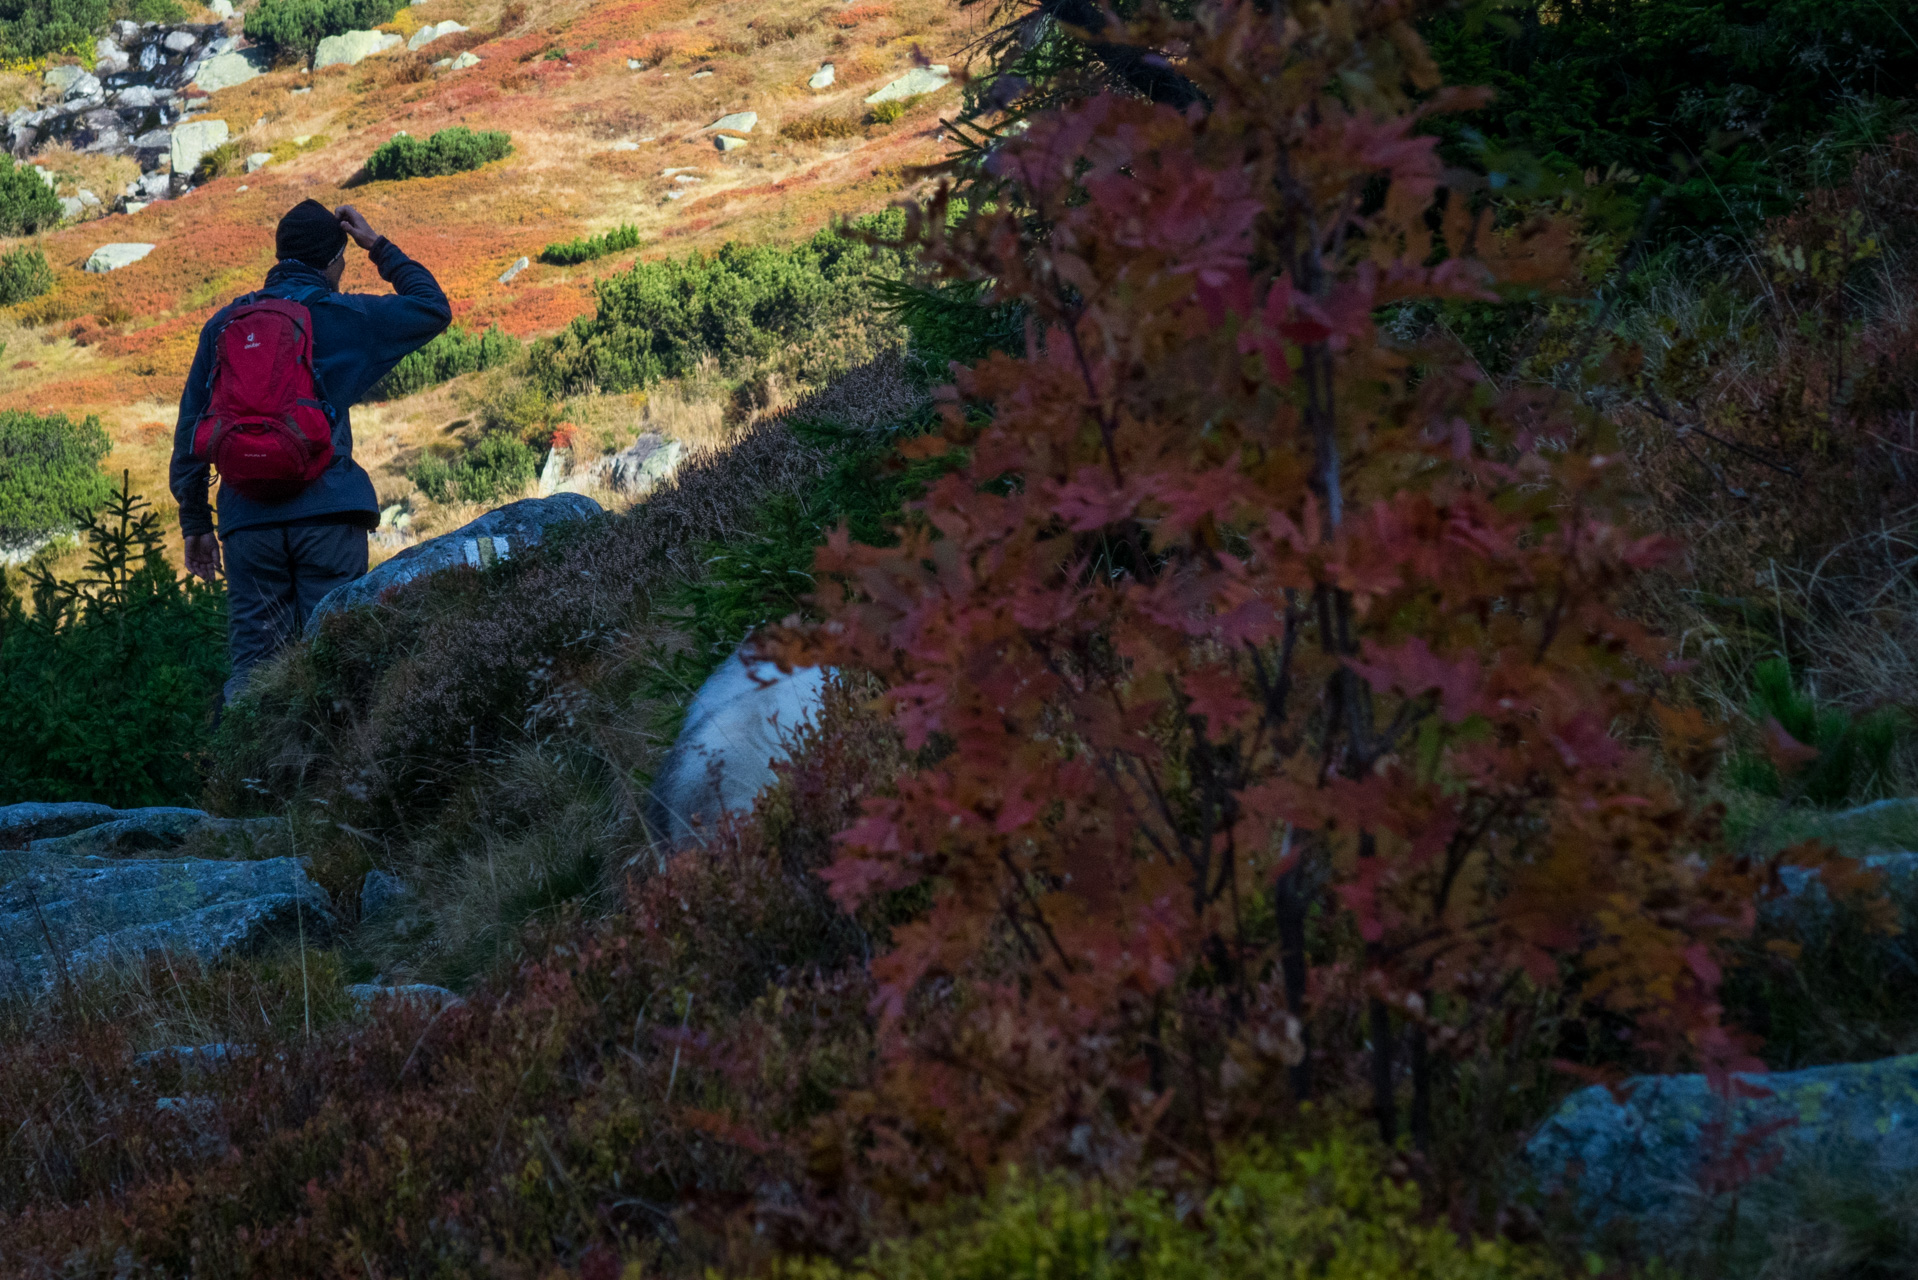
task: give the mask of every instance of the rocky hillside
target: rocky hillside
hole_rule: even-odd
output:
[[[825,6],[632,0],[598,4],[425,0],[373,33],[331,38],[309,60],[280,55],[245,36],[245,18],[217,0],[201,21],[173,27],[117,22],[91,57],[0,77],[10,148],[54,185],[67,219],[38,238],[57,274],[52,292],[0,312],[0,406],[101,416],[114,445],[106,469],[131,471],[135,488],[166,506],[163,476],[178,389],[205,317],[257,281],[272,261],[271,227],[300,198],[354,203],[408,252],[431,266],[451,296],[457,325],[530,339],[591,310],[595,280],[640,261],[738,241],[793,240],[839,217],[885,206],[919,166],[941,156],[939,113],[950,114],[959,93],[945,75],[923,70],[884,95],[920,59],[950,65],[967,39],[963,14],[933,0]],[[388,502],[413,492],[403,473],[463,410],[441,392],[358,414],[359,451]],[[509,133],[512,154],[470,173],[370,182],[362,166],[383,142],[460,125]],[[638,243],[584,264],[557,267],[540,261],[542,247],[626,225]],[[607,444],[628,443],[640,428],[638,396],[568,407],[576,417],[603,424]],[[381,288],[361,259],[349,267],[346,288]],[[892,99],[885,111],[866,104],[876,92]]]

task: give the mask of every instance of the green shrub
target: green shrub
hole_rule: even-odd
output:
[[[1462,1241],[1446,1222],[1425,1217],[1416,1185],[1393,1181],[1373,1148],[1338,1137],[1295,1152],[1255,1145],[1227,1164],[1221,1184],[1204,1196],[1203,1208],[1155,1189],[1121,1194],[1101,1182],[1016,1178],[980,1205],[971,1220],[880,1247],[854,1268],[824,1263],[789,1264],[782,1273],[791,1280],[1377,1280],[1500,1280],[1559,1275],[1538,1252],[1500,1240]]]
[[[10,305],[42,296],[53,287],[53,271],[41,249],[23,245],[0,254],[0,305]]]
[[[28,544],[55,531],[71,528],[108,499],[112,491],[110,483],[97,469],[110,444],[96,416],[75,423],[62,414],[39,415],[23,410],[0,410],[0,546]]]
[[[126,10],[126,16],[136,22],[145,23],[177,24],[185,22],[187,15],[186,10],[174,0],[134,0]]]
[[[442,176],[472,170],[510,155],[513,150],[509,135],[498,131],[475,132],[462,125],[436,132],[424,142],[408,134],[395,135],[373,153],[365,164],[366,176],[375,181],[393,181],[421,177]]]
[[[453,460],[427,459],[410,470],[409,477],[432,501],[443,503],[452,501],[487,502],[517,494],[535,479],[539,464],[538,452],[517,436],[505,433],[487,434],[475,447]]]
[[[30,166],[16,162],[7,156],[0,156],[0,234],[11,235],[31,234],[58,225],[63,215],[62,209],[52,189]]]
[[[1761,725],[1773,720],[1799,743],[1815,749],[1818,754],[1787,779],[1764,752],[1750,752],[1735,757],[1728,772],[1733,784],[1764,795],[1801,797],[1814,805],[1830,807],[1868,798],[1882,789],[1889,778],[1892,753],[1911,730],[1909,719],[1897,708],[1885,708],[1858,716],[1835,706],[1819,707],[1813,697],[1796,686],[1789,663],[1777,657],[1758,664],[1749,715]]]
[[[614,230],[600,235],[546,245],[540,255],[541,261],[554,265],[572,265],[638,247],[641,242],[639,231],[630,224],[623,224]]]
[[[89,48],[96,32],[104,27],[110,16],[110,0],[0,0],[0,58],[8,61],[36,59],[63,52],[77,52]]]
[[[310,56],[323,38],[354,30],[370,29],[391,20],[402,4],[402,0],[260,0],[260,4],[246,15],[244,33],[254,41],[269,45],[288,55]]]
[[[176,577],[164,554],[158,519],[125,484],[101,515],[89,517],[84,530],[90,554],[83,576],[75,582],[58,582],[44,569],[29,569],[31,610],[0,579],[0,804],[31,800],[87,800],[123,807],[191,802],[200,785],[197,761],[211,699],[228,673],[224,590]]]
[[[891,263],[892,255],[829,230],[793,247],[725,245],[715,254],[644,263],[596,282],[596,314],[577,319],[558,337],[536,344],[531,354],[533,374],[551,394],[562,395],[593,388],[616,392],[642,388],[662,378],[684,376],[708,356],[729,372],[747,360],[799,354],[804,344],[822,342],[834,324],[868,324],[874,309],[868,279]]]
[[[512,360],[522,349],[520,342],[494,326],[482,333],[472,333],[453,325],[421,348],[407,355],[372,388],[368,398],[376,400],[394,399],[413,394],[461,375],[500,366]]]
[[[882,125],[889,125],[896,122],[906,114],[917,100],[918,99],[891,100],[874,105],[870,113],[873,122]]]

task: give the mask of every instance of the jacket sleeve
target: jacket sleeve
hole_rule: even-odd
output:
[[[209,400],[208,380],[213,358],[210,337],[216,326],[210,323],[202,331],[197,351],[181,395],[172,456],[169,469],[169,487],[178,505],[182,532],[188,536],[212,533],[215,526],[213,509],[208,500],[210,464],[192,459],[194,429]]]
[[[382,237],[369,252],[370,261],[395,292],[385,296],[355,295],[365,314],[377,357],[368,365],[363,386],[353,389],[347,403],[355,402],[406,355],[418,349],[446,329],[451,320],[451,306],[431,272]]]

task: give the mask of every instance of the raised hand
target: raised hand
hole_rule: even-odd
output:
[[[343,205],[334,211],[342,227],[353,241],[364,250],[370,250],[380,237],[358,210],[350,205]]]

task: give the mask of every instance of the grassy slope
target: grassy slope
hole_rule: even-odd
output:
[[[505,19],[494,0],[428,0],[401,14],[402,25],[457,19],[472,33],[318,74],[279,70],[213,96],[204,118],[227,119],[247,153],[306,135],[328,143],[253,174],[222,177],[181,200],[65,228],[41,241],[60,276],[53,295],[0,313],[0,406],[101,414],[115,445],[107,467],[122,469],[171,516],[163,482],[176,398],[202,322],[223,303],[254,286],[272,261],[271,231],[281,212],[302,198],[355,203],[393,240],[433,269],[452,299],[457,323],[479,328],[495,323],[522,339],[552,332],[592,306],[592,281],[636,260],[713,247],[728,239],[789,241],[843,215],[881,207],[896,196],[913,168],[940,156],[938,112],[951,109],[954,89],[921,105],[900,122],[820,145],[780,139],[782,123],[815,112],[856,116],[864,94],[910,67],[917,48],[938,59],[965,42],[964,17],[938,0],[904,0],[834,13],[803,4],[646,0],[509,6]],[[355,185],[362,160],[397,130],[423,135],[454,124],[510,130],[516,154],[481,171],[442,178]],[[401,465],[459,415],[443,390],[360,412],[358,448],[384,494],[399,486]],[[567,269],[534,264],[506,287],[496,277],[520,255],[535,259],[543,245],[625,223],[635,223],[644,238],[640,249]],[[84,275],[79,268],[97,246],[118,240],[156,243],[147,260],[107,276]],[[761,118],[748,147],[722,155],[699,130],[723,113],[754,110]],[[676,202],[660,170],[695,166],[705,179]],[[458,74],[431,71],[430,63],[467,47],[483,62]],[[383,288],[358,255],[350,258],[346,288]],[[816,94],[804,82],[825,59],[837,65],[836,85]],[[628,400],[582,410],[596,420],[632,418],[636,405]],[[615,141],[654,138],[635,151],[612,151]],[[648,59],[651,70],[630,71],[628,58]]]

